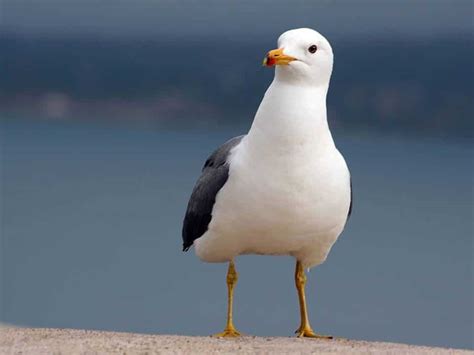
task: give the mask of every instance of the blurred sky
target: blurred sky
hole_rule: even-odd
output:
[[[206,0],[202,1],[104,0],[2,0],[2,26],[5,30],[23,33],[58,35],[69,34],[99,34],[109,36],[157,36],[213,36],[245,39],[246,36],[265,36],[281,32],[289,28],[306,26],[314,27],[332,36],[356,37],[361,36],[409,36],[418,37],[451,35],[455,33],[472,33],[472,2],[463,0],[444,1],[440,0],[428,0],[414,1],[404,0],[394,1],[384,0],[344,1],[338,0],[300,1],[277,0],[267,1],[224,1]]]

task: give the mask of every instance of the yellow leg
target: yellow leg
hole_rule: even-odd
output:
[[[306,303],[305,292],[306,276],[301,262],[297,261],[296,263],[295,276],[295,282],[298,294],[300,308],[300,312],[301,322],[300,326],[295,332],[298,337],[306,337],[328,339],[332,339],[332,336],[327,336],[316,334],[312,329],[308,317]]]
[[[233,260],[231,260],[228,267],[227,278],[228,298],[227,321],[226,326],[223,332],[213,335],[216,337],[237,337],[241,335],[235,328],[233,322],[233,291],[238,279],[238,275],[235,269],[235,266]]]

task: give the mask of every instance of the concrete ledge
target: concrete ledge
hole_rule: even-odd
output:
[[[54,329],[10,328],[0,328],[0,354],[75,354],[108,353],[134,354],[173,353],[193,353],[211,354],[236,352],[245,354],[262,353],[349,353],[380,354],[474,354],[473,351],[415,346],[402,344],[348,340],[349,339],[322,340],[274,337],[245,337],[233,339],[220,339],[209,337],[199,337],[168,335],[149,335],[126,333],[64,329]]]

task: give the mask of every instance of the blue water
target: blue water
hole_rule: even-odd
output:
[[[208,131],[178,131],[65,123],[37,123],[10,120],[1,122],[1,257],[0,321],[29,326],[87,328],[156,333],[207,335],[223,328],[226,304],[225,264],[202,264],[193,253],[181,253],[181,224],[188,197],[204,160],[214,147],[243,130],[234,127],[213,128]],[[349,224],[332,251],[326,263],[310,272],[307,288],[310,315],[315,331],[344,337],[469,348],[473,347],[473,300],[472,147],[468,143],[373,135],[359,137],[338,134],[335,139],[351,167],[354,190],[354,210]],[[288,257],[243,256],[236,260],[240,278],[236,289],[235,323],[242,332],[255,335],[290,336],[298,325],[298,307],[293,281],[294,261]]]

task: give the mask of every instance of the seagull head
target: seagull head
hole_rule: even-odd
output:
[[[287,31],[282,34],[278,40],[278,48],[273,50],[269,51],[264,60],[263,65],[269,67],[276,66],[275,77],[278,80],[314,86],[323,85],[329,85],[333,64],[333,52],[331,46],[325,37],[318,32],[308,28],[301,28]]]

